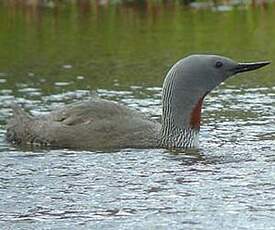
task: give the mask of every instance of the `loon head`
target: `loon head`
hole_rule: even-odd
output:
[[[163,124],[162,132],[162,136],[179,136],[178,132],[181,130],[199,130],[200,126],[201,113],[201,109],[204,97],[217,86],[230,77],[239,73],[257,69],[269,64],[268,61],[248,63],[240,63],[226,57],[215,55],[191,55],[180,60],[170,69],[166,76],[163,87],[163,94],[162,99],[163,109],[162,126]]]

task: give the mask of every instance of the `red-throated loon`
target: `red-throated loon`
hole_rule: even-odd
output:
[[[213,89],[228,78],[238,73],[258,69],[270,63],[271,62],[238,63],[228,58],[215,55],[191,55],[180,60],[174,65],[167,74],[163,84],[162,103],[162,118],[161,123],[152,120],[141,113],[118,103],[98,98],[94,98],[87,101],[67,105],[58,110],[42,116],[34,117],[28,114],[16,105],[13,109],[13,117],[8,121],[6,137],[8,141],[18,144],[36,144],[61,148],[92,149],[117,148],[156,148],[179,149],[193,147],[197,146],[197,137],[200,129],[201,107],[205,96]]]

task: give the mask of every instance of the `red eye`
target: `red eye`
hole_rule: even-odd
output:
[[[216,68],[219,68],[223,66],[223,63],[219,61],[217,61],[215,65]]]

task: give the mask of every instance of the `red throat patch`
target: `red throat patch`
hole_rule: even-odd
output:
[[[201,117],[201,111],[203,100],[205,96],[201,97],[203,98],[200,98],[196,105],[193,109],[192,114],[191,112],[190,126],[192,129],[196,129],[198,130],[200,129]]]

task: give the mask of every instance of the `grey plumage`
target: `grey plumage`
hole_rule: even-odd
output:
[[[143,114],[118,103],[98,98],[93,98],[87,101],[71,104],[50,113],[46,115],[34,117],[26,113],[19,106],[13,105],[13,117],[7,122],[7,132],[6,136],[8,141],[18,144],[32,144],[66,148],[89,149],[118,148],[156,148],[161,147],[172,149],[192,147],[196,146],[199,131],[201,107],[203,99],[211,90],[231,76],[237,73],[256,69],[269,64],[269,62],[247,63],[238,63],[228,58],[215,55],[192,55],[178,61],[168,72],[163,85],[162,106],[163,108],[161,124],[149,118]]]
[[[158,146],[158,135],[160,128],[160,124],[150,119],[143,114],[115,102],[98,98],[94,98],[87,101],[74,103],[63,108],[40,117],[32,117],[27,114],[21,109],[17,107],[13,108],[14,117],[8,122],[7,129],[7,139],[12,142],[21,143],[70,148],[91,149],[133,147],[133,148],[154,147]]]

